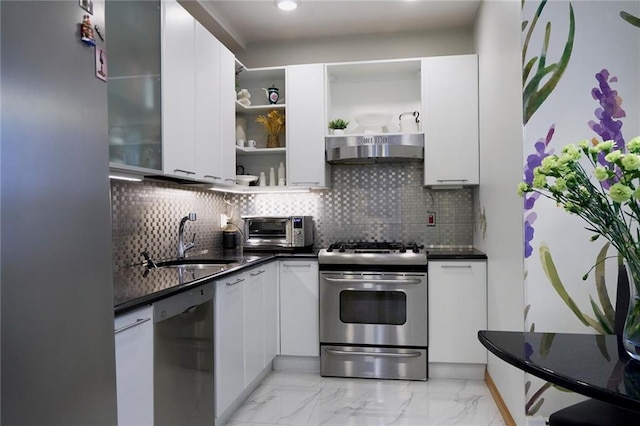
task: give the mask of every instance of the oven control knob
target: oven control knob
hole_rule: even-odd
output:
[[[333,250],[333,246],[329,246],[326,251],[327,252],[332,252]]]
[[[404,253],[406,252],[406,248],[404,246],[400,248],[399,251],[400,253]]]

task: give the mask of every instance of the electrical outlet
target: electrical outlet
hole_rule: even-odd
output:
[[[436,213],[434,212],[427,212],[427,226],[431,227],[436,226]]]

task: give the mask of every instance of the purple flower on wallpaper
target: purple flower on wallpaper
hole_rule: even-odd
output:
[[[531,212],[526,218],[524,224],[524,254],[525,258],[530,257],[533,252],[533,248],[530,243],[534,237],[535,230],[532,225],[535,220],[536,220],[537,216],[535,212]]]
[[[596,117],[599,121],[589,120],[588,125],[593,131],[600,136],[602,141],[613,140],[616,148],[624,151],[625,143],[621,130],[623,122],[615,119],[626,117],[626,112],[621,108],[622,100],[617,91],[611,88],[610,83],[615,83],[618,81],[617,77],[610,77],[610,73],[607,69],[603,69],[594,76],[598,82],[598,87],[594,87],[591,92],[593,98],[598,101],[600,105],[594,112]],[[598,163],[609,167],[609,163],[604,159],[605,155],[603,152],[598,155]],[[601,183],[606,190],[618,180],[614,178]]]
[[[611,88],[610,83],[618,82],[617,77],[610,77],[608,69],[604,69],[595,75],[595,77],[599,84],[599,87],[594,87],[591,92],[594,99],[600,102],[600,106],[594,112],[598,122],[591,120],[588,123],[589,127],[601,137],[603,141],[611,140],[615,140],[615,146],[619,149],[624,149],[625,142],[621,132],[623,122],[615,119],[626,117],[626,112],[621,108],[622,98],[618,96],[617,91]]]
[[[540,166],[543,159],[553,153],[553,149],[546,151],[550,143],[555,131],[555,124],[551,124],[546,136],[537,140],[534,145],[535,153],[528,156],[526,162],[524,169],[524,181],[530,184],[533,184],[533,171],[536,167]],[[530,243],[533,239],[535,230],[533,226],[537,216],[533,211],[525,217],[524,228],[524,257],[527,258],[531,256],[533,249]],[[524,208],[525,212],[534,208],[535,203],[540,196],[538,192],[533,192],[525,194],[524,203]]]

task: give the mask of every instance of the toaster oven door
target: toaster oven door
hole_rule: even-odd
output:
[[[291,245],[291,221],[287,218],[269,218],[267,219],[246,219],[245,224],[245,245],[252,247],[268,247],[272,246],[287,247]]]

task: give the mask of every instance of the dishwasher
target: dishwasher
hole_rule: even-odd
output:
[[[192,289],[154,303],[154,424],[159,425],[213,425],[215,421],[214,402],[214,291],[213,282]]]

